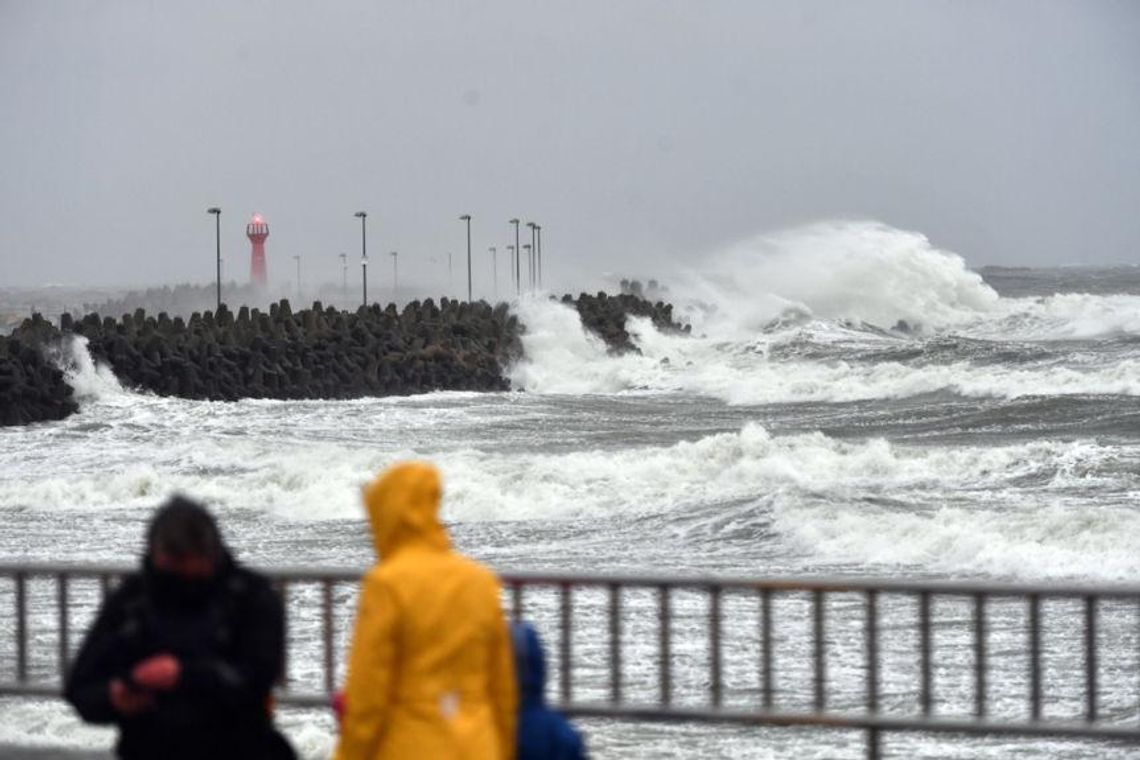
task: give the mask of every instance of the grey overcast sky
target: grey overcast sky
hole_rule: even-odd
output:
[[[476,255],[508,244],[510,216],[540,221],[550,280],[567,286],[588,281],[592,272],[649,272],[663,260],[691,259],[755,233],[833,217],[869,217],[927,234],[935,245],[962,253],[971,264],[1140,263],[1140,3],[1135,0],[859,0],[721,0],[271,1],[0,0],[0,285],[156,283],[213,279],[213,228],[206,206],[222,206],[223,255],[243,274],[249,269],[244,224],[255,210],[268,220],[271,279],[284,280],[298,254],[313,279],[339,279],[339,252],[360,253],[356,209],[369,210],[369,251],[374,259],[396,249],[410,278],[429,278],[430,257],[465,250],[461,213],[472,213]]]

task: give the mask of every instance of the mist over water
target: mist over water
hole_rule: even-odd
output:
[[[12,559],[124,560],[135,554],[148,511],[175,490],[209,501],[242,559],[260,564],[363,565],[372,558],[359,504],[358,486],[394,460],[423,456],[439,463],[446,477],[445,515],[460,548],[502,569],[698,572],[744,575],[818,573],[908,577],[1131,581],[1139,574],[1140,507],[1140,278],[1115,277],[1115,292],[1103,293],[1101,274],[1070,275],[1063,293],[1040,287],[1051,275],[1002,271],[1000,293],[954,253],[938,250],[922,235],[868,222],[832,222],[744,241],[714,257],[708,267],[668,279],[669,298],[693,326],[692,336],[662,334],[646,320],[631,319],[628,328],[640,353],[616,356],[583,329],[574,310],[542,297],[513,304],[525,326],[525,358],[507,370],[515,392],[340,401],[198,402],[136,394],[91,359],[81,340],[60,347],[59,361],[79,397],[82,412],[63,422],[0,430],[5,465],[0,481],[0,555]],[[732,732],[678,738],[666,747],[645,727],[646,751],[627,756],[691,756],[697,746],[731,757],[743,746]],[[47,711],[35,730],[80,743],[106,741],[75,726],[64,713]],[[286,725],[306,751],[317,755],[330,741],[328,731],[298,720]],[[1044,741],[1034,745],[1039,756],[1069,758],[1120,755]],[[593,746],[626,756],[625,729],[595,728]],[[945,757],[944,748],[915,739],[906,756]],[[773,734],[792,753],[815,743]],[[1134,631],[1119,638],[1120,651],[1136,652]]]

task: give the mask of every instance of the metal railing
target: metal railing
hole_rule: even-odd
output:
[[[532,617],[554,645],[552,670],[560,709],[573,716],[652,721],[687,721],[765,726],[809,726],[863,731],[869,758],[880,758],[882,732],[913,732],[1140,741],[1140,586],[1032,586],[1012,584],[811,579],[738,579],[648,576],[600,576],[512,573],[501,576],[511,617]],[[78,586],[88,585],[80,610],[89,618],[117,579],[132,568],[121,566],[0,565],[0,605],[10,593],[13,613],[9,633],[0,621],[0,648],[14,646],[12,673],[0,664],[0,695],[55,696],[77,640],[73,609]],[[265,569],[287,601],[287,664],[278,695],[281,704],[323,708],[338,681],[360,573],[356,570]],[[941,646],[955,658],[952,663],[937,663]],[[576,642],[583,626],[598,633]],[[939,695],[938,680],[947,681],[946,695]],[[995,635],[1001,635],[1001,648],[990,646]],[[1064,607],[1048,617],[1048,605]]]

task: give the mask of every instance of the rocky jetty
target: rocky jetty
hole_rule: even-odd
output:
[[[20,337],[0,337],[0,426],[21,425],[41,421],[63,419],[78,409],[72,390],[66,383],[63,374],[49,358],[45,349],[46,341],[56,338],[57,334],[50,323],[37,315],[20,326]]]
[[[628,292],[613,296],[600,292],[593,296],[582,293],[575,299],[568,295],[562,297],[562,303],[576,307],[583,326],[600,336],[614,353],[639,352],[626,329],[627,316],[648,317],[656,328],[664,332],[676,332],[686,334],[690,332],[690,325],[677,323],[674,319],[672,305],[661,301],[654,303]]]
[[[308,399],[403,395],[439,390],[496,391],[508,388],[499,367],[521,352],[518,322],[505,305],[470,304],[444,299],[438,305],[432,301],[408,303],[401,313],[393,304],[382,310],[377,304],[350,314],[320,305],[294,313],[287,299],[271,306],[268,312],[243,307],[235,314],[224,306],[217,312],[194,312],[187,321],[161,313],[153,318],[140,309],[117,320],[91,314],[80,320],[62,319],[61,330],[85,337],[92,357],[109,365],[124,385],[162,395],[194,399],[231,400],[246,398]]]
[[[38,316],[25,321],[0,347],[0,424],[15,424],[63,418],[76,409],[71,390],[46,355],[70,336],[85,337],[92,358],[109,366],[124,386],[161,395],[193,399],[234,400],[245,398],[298,399],[335,399],[412,394],[439,390],[498,391],[510,389],[502,370],[521,356],[523,327],[505,304],[469,303],[443,298],[438,304],[431,300],[409,302],[404,308],[374,305],[348,313],[315,302],[311,308],[294,312],[286,299],[265,311],[243,307],[235,313],[223,305],[217,312],[194,312],[189,318],[149,315],[141,308],[117,319],[92,313],[78,319],[64,313],[57,328]],[[636,350],[625,327],[627,315],[648,317],[661,329],[685,331],[673,321],[671,304],[651,303],[633,295],[609,296],[601,294],[561,299],[577,309],[584,325],[601,336],[614,352]]]

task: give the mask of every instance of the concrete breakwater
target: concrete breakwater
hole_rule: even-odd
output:
[[[124,386],[161,395],[193,399],[234,400],[245,398],[308,399],[403,395],[441,390],[501,391],[510,389],[503,370],[522,355],[523,326],[505,304],[469,303],[443,298],[438,304],[431,300],[409,302],[405,307],[371,305],[350,313],[317,304],[295,313],[287,300],[272,305],[267,312],[243,307],[235,313],[224,305],[216,312],[193,313],[189,318],[147,315],[142,308],[116,319],[92,313],[78,319],[63,314],[58,327],[37,316],[25,321],[9,338],[0,339],[0,424],[13,425],[63,418],[78,408],[62,373],[47,356],[71,336],[83,337],[92,358],[109,366]],[[613,351],[636,350],[625,327],[627,314],[650,318],[659,328],[680,331],[688,328],[674,322],[670,304],[649,302],[632,295],[611,296],[601,293],[561,299],[579,311],[583,325],[603,338]]]
[[[224,306],[217,312],[194,313],[189,319],[147,316],[141,309],[118,320],[89,315],[78,321],[61,319],[61,330],[85,337],[92,357],[109,365],[124,385],[162,395],[194,399],[229,400],[247,398],[310,399],[412,394],[434,390],[505,390],[499,363],[520,352],[517,321],[504,304],[494,308],[484,303],[469,304],[446,300],[439,304],[412,302],[399,313],[393,304],[382,310],[377,304],[350,314],[319,305],[294,313],[287,300],[272,305],[268,312],[243,307],[235,314]]]
[[[63,419],[78,410],[71,387],[65,382],[64,374],[51,360],[45,351],[45,344],[40,336],[51,336],[55,329],[37,314],[18,329],[20,336],[0,337],[0,426],[22,425],[34,422]]]
[[[679,324],[673,320],[673,305],[659,301],[652,302],[633,294],[624,293],[615,297],[600,293],[595,296],[581,294],[576,300],[569,295],[563,296],[562,303],[577,308],[583,327],[598,335],[607,343],[610,352],[638,351],[626,329],[628,316],[648,317],[656,328],[663,331],[687,333],[691,331],[688,324]]]

